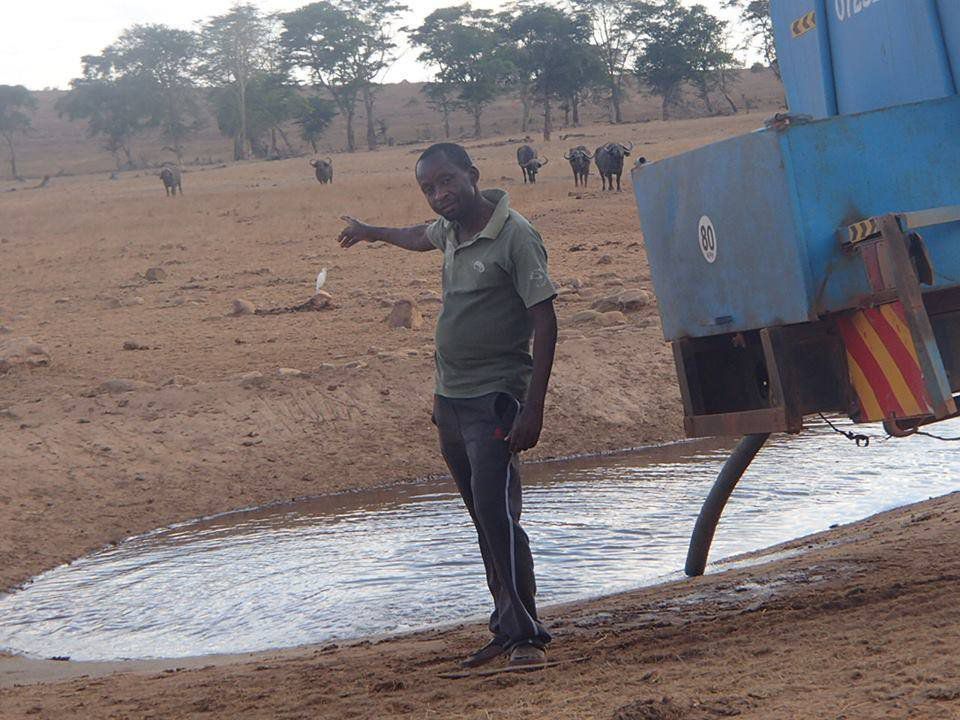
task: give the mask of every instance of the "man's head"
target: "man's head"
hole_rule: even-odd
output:
[[[473,164],[465,149],[461,146],[453,143],[438,143],[431,146],[420,155],[415,168],[417,181],[431,208],[434,212],[448,220],[455,221],[465,216],[480,200],[480,192],[477,184],[480,176],[479,171]]]

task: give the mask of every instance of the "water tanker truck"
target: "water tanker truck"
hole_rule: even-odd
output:
[[[956,416],[960,372],[960,0],[770,0],[776,46],[788,107],[757,131],[632,169],[632,181],[665,338],[672,344],[688,436],[741,436],[701,511],[687,557],[687,574],[702,574],[717,521],[735,485],[771,433],[801,431],[808,417],[824,413],[847,415],[854,423],[882,422],[890,435],[907,436],[925,425]]]

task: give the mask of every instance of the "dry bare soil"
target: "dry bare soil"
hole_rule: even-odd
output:
[[[335,184],[317,185],[305,160],[242,164],[184,174],[185,195],[168,199],[154,174],[57,177],[46,189],[0,193],[0,343],[29,337],[49,352],[49,365],[13,367],[0,375],[0,588],[10,589],[43,570],[130,535],[192,517],[284,499],[393,482],[443,472],[428,417],[432,382],[432,331],[439,307],[439,256],[372,246],[341,250],[334,241],[344,212],[383,225],[416,223],[430,214],[412,179],[411,149],[334,156]],[[475,626],[344,648],[308,648],[179,672],[0,659],[0,682],[24,684],[0,691],[0,717],[487,718],[768,718],[959,717],[957,550],[960,500],[951,496],[920,510],[890,514],[828,536],[801,558],[582,605],[547,610],[560,658],[587,655],[587,662],[531,675],[454,682],[436,677],[483,635]],[[555,457],[672,439],[681,435],[679,403],[669,349],[663,342],[628,177],[624,192],[576,191],[561,156],[571,141],[539,144],[551,159],[536,185],[522,185],[512,145],[501,138],[476,142],[470,148],[487,187],[500,186],[546,238],[553,277],[562,285],[558,306],[561,334],[544,435],[532,458]],[[620,126],[616,132],[652,160],[759,127],[766,114]],[[285,309],[307,300],[323,266],[335,307],[317,311],[229,315],[234,300],[243,299],[262,309]],[[384,321],[394,300],[416,299],[425,321],[419,329],[390,329]],[[584,312],[625,289],[642,299],[625,312]],[[576,142],[600,144],[610,128],[588,125]]]

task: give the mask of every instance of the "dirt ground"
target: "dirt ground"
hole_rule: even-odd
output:
[[[429,419],[433,328],[439,307],[439,256],[375,246],[341,250],[334,241],[344,213],[387,225],[427,220],[430,212],[412,181],[412,150],[395,148],[335,158],[335,183],[320,187],[304,159],[213,168],[184,174],[184,196],[166,198],[158,177],[135,173],[57,178],[45,189],[0,193],[0,350],[29,337],[49,354],[49,364],[0,372],[0,588],[12,589],[36,573],[137,533],[185,519],[269,502],[400,481],[442,472]],[[0,717],[487,718],[707,718],[737,715],[759,718],[959,717],[957,554],[960,498],[949,497],[917,510],[883,516],[823,538],[808,553],[772,564],[576,606],[546,609],[559,658],[587,656],[587,661],[531,675],[451,682],[435,675],[482,638],[477,627],[438,631],[373,644],[303,649],[176,672],[130,666],[91,669],[74,663],[34,664],[0,658],[0,684],[24,683],[0,692]],[[486,187],[502,187],[545,237],[553,276],[559,283],[560,342],[543,437],[533,459],[601,451],[678,438],[682,429],[671,354],[662,337],[628,179],[623,192],[576,191],[561,153],[573,143],[600,144],[606,127],[583,128],[584,138],[539,145],[550,160],[535,186],[521,184],[514,146],[487,139],[470,148]],[[616,132],[651,160],[759,127],[767,114],[622,126]],[[334,307],[318,311],[230,315],[235,299],[263,309],[291,308],[311,297],[316,273],[325,266]],[[394,300],[416,299],[425,321],[419,329],[390,329],[384,321]],[[636,300],[621,313],[610,306],[627,289]],[[78,672],[98,674],[119,669],[125,673],[92,679],[63,679]]]
[[[554,635],[553,659],[577,661],[535,673],[452,680],[438,677],[483,639],[485,628],[475,625],[339,646],[333,644],[242,658],[173,661],[124,667],[110,664],[0,662],[0,683],[18,682],[22,685],[0,690],[0,713],[5,718],[345,718],[470,720],[540,718],[555,720],[713,720],[733,716],[758,720],[912,718],[947,720],[960,717],[960,670],[956,663],[960,629],[956,584],[960,574],[960,493],[780,546],[771,562],[579,604],[547,608],[543,614]]]

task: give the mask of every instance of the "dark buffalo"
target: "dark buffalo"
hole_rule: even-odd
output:
[[[332,160],[329,158],[325,159],[313,160],[309,163],[315,168],[316,179],[322,184],[332,183],[333,179],[333,173]]]
[[[161,170],[159,174],[165,188],[166,194],[175,196],[178,188],[182,196],[181,173],[178,167],[170,165],[165,165]]]
[[[629,155],[633,147],[631,142],[628,147],[618,143],[608,143],[597,148],[594,154],[594,161],[602,180],[604,190],[613,190],[613,178],[616,177],[617,191],[621,191],[621,178],[625,156]]]
[[[529,180],[530,183],[536,183],[536,176],[542,166],[548,163],[548,158],[539,159],[535,150],[528,145],[521,145],[517,150],[517,161],[522,171],[525,184]]]
[[[574,176],[575,182],[575,186],[581,186],[586,187],[590,166],[590,161],[594,156],[589,152],[585,146],[580,145],[571,149],[568,154],[563,157],[568,160],[571,166]]]

